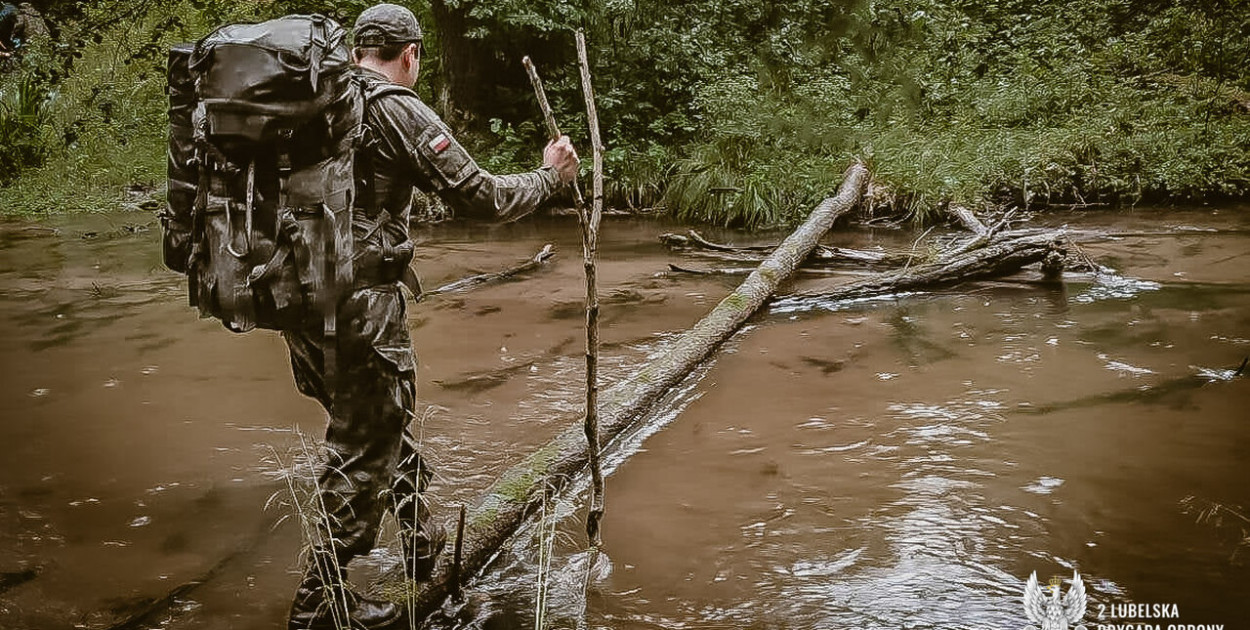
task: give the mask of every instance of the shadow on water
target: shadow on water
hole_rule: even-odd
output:
[[[39,575],[39,568],[28,568],[23,570],[6,572],[0,573],[0,594],[2,594],[10,589],[21,585],[34,579]]]
[[[1035,407],[1022,407],[1018,411],[1025,414],[1044,415],[1065,411],[1114,404],[1136,403],[1145,404],[1167,404],[1171,409],[1182,410],[1194,408],[1187,396],[1197,389],[1210,386],[1216,383],[1227,382],[1244,375],[1250,358],[1245,358],[1238,368],[1225,369],[1195,368],[1197,372],[1192,375],[1167,380],[1161,383],[1142,386],[1115,392],[1104,393],[1056,403],[1043,404]]]
[[[892,329],[894,342],[903,353],[910,357],[911,361],[917,364],[927,364],[937,362],[954,357],[956,353],[928,338],[923,329],[912,315],[910,307],[900,307],[893,310],[886,320]]]

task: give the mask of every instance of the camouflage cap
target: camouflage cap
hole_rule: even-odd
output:
[[[353,33],[354,45],[358,47],[369,47],[418,42],[422,40],[421,28],[414,15],[409,9],[395,4],[384,3],[372,6],[361,13],[355,23]]]

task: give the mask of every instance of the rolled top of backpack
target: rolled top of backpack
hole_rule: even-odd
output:
[[[238,24],[221,27],[198,42],[189,61],[190,72],[197,80],[198,97],[209,111],[207,135],[235,137],[242,141],[260,141],[297,127],[348,97],[352,68],[347,33],[337,22],[320,15],[292,15],[256,24]]]

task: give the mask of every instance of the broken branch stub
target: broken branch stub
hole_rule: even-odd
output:
[[[959,282],[1010,274],[1030,264],[1042,261],[1050,251],[1062,250],[1065,234],[1061,231],[1050,231],[994,241],[976,250],[898,271],[884,272],[822,292],[806,292],[794,294],[791,299],[800,300],[817,298],[825,300],[855,299],[917,289],[938,288]]]
[[[984,235],[989,232],[989,228],[984,225],[975,215],[972,211],[961,205],[953,204],[948,207],[948,211],[967,229],[977,235]]]

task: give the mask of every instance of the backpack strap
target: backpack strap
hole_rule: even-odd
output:
[[[191,245],[187,265],[188,295],[188,305],[192,307],[200,306],[200,290],[199,263],[205,258],[205,220],[210,182],[207,148],[207,143],[201,140],[197,142],[195,151],[190,163],[197,171],[197,183],[195,200],[192,206],[190,238]]]
[[[376,171],[371,152],[378,141],[378,134],[368,122],[368,113],[370,108],[377,99],[389,95],[404,95],[419,98],[412,89],[388,81],[372,80],[357,76],[364,99],[364,114],[361,119],[362,130],[360,134],[361,142],[357,150],[364,155],[357,192],[358,206],[374,213],[379,209],[376,195]],[[405,267],[399,282],[406,288],[418,303],[424,295],[420,280],[410,264]],[[373,229],[378,231],[391,216],[384,210],[377,217],[377,222]]]
[[[327,219],[323,222],[325,241],[324,272],[325,282],[330,285],[329,292],[330,299],[321,305],[323,320],[323,376],[325,385],[333,400],[337,398],[337,359],[338,353],[337,316],[338,304],[341,298],[340,291],[350,288],[338,285],[336,271],[337,265],[338,237],[330,217],[331,211],[324,202],[321,208]]]
[[[376,170],[371,154],[379,139],[379,134],[368,122],[370,108],[378,98],[389,95],[409,95],[416,98],[416,93],[410,89],[388,81],[372,80],[368,78],[356,76],[364,100],[361,127],[357,149],[358,154],[364,154],[365,158],[361,164],[360,178],[357,182],[357,190],[356,205],[373,213],[378,210],[376,195]]]

